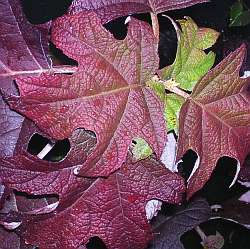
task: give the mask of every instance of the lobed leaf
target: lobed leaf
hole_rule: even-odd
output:
[[[38,245],[42,249],[50,249],[54,248],[61,249],[68,248],[66,249],[76,248],[87,243],[90,238],[96,236],[103,240],[107,248],[118,249],[139,249],[144,248],[152,237],[150,226],[146,218],[145,209],[146,202],[154,198],[161,199],[171,203],[180,203],[184,189],[184,183],[182,178],[175,174],[167,170],[159,163],[153,159],[132,163],[130,157],[122,168],[105,179],[100,178],[95,180],[86,190],[80,190],[77,199],[70,197],[61,203],[56,213],[41,217],[37,217],[23,225],[23,235],[27,242]]]
[[[72,75],[58,75],[44,74],[39,77],[18,78],[17,82],[21,96],[4,96],[11,107],[31,119],[44,131],[56,139],[62,139],[68,137],[76,128],[84,128],[95,132],[97,139],[97,145],[81,167],[80,174],[86,176],[106,176],[121,166],[125,159],[130,144],[133,138],[140,137],[147,141],[158,157],[162,154],[166,139],[165,121],[163,117],[163,105],[151,89],[147,88],[145,82],[153,76],[158,67],[157,42],[149,25],[134,19],[130,22],[126,39],[121,41],[114,39],[112,35],[104,29],[98,17],[92,12],[82,12],[74,15],[61,17],[54,22],[52,30],[52,40],[58,48],[62,49],[65,54],[78,61],[79,65],[77,72]]]
[[[19,0],[0,0],[0,6],[1,20],[0,27],[1,31],[0,38],[0,54],[1,58],[0,69],[0,87],[6,86],[11,83],[5,81],[10,77],[21,74],[25,71],[30,72],[36,70],[41,70],[45,68],[49,68],[48,60],[47,56],[48,52],[48,42],[47,38],[49,25],[45,25],[38,27],[30,24],[23,13]]]
[[[215,55],[212,51],[207,54],[202,50],[204,50],[212,46],[216,41],[219,35],[219,33],[214,30],[207,28],[199,28],[195,23],[190,17],[185,17],[187,18],[179,21],[181,28],[182,32],[178,31],[179,33],[179,38],[177,50],[176,58],[173,64],[161,70],[160,74],[164,79],[168,79],[172,78],[174,80],[178,83],[180,88],[191,91],[200,78],[204,76],[209,70],[213,66],[215,59]]]
[[[49,162],[41,159],[26,152],[27,146],[30,137],[34,132],[35,128],[25,121],[21,132],[14,155],[8,157],[0,158],[0,178],[4,185],[17,190],[31,194],[40,195],[55,194],[59,195],[59,201],[65,198],[73,192],[76,196],[78,190],[87,188],[93,181],[90,179],[80,178],[75,176],[75,173],[78,169],[78,165],[86,160],[88,152],[89,154],[95,143],[95,138],[90,134],[82,130],[75,131],[70,139],[71,149],[67,156],[63,161],[57,162]]]
[[[167,94],[165,100],[165,113],[164,111],[165,118],[168,122],[167,123],[168,130],[175,130],[178,134],[178,127],[179,115],[181,107],[184,102],[184,99],[181,97],[175,94]]]
[[[200,189],[208,180],[220,157],[227,156],[234,158],[242,164],[245,158],[249,153],[250,143],[250,96],[248,88],[249,86],[249,78],[240,78],[239,73],[246,49],[243,44],[241,47],[231,54],[205,76],[195,87],[190,97],[182,107],[180,115],[180,132],[177,155],[177,161],[181,158],[186,151],[190,149],[194,150],[200,158],[200,165],[191,178],[188,184],[188,197]]]

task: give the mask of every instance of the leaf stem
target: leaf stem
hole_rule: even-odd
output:
[[[175,86],[170,88],[167,88],[165,85],[165,89],[166,89],[184,98],[185,100],[189,98],[189,94],[184,91],[181,89]]]
[[[173,93],[174,93],[179,96],[183,97],[185,100],[189,98],[191,96],[188,93],[181,89],[177,87],[178,85],[178,83],[174,82],[176,81],[172,79],[166,80],[159,79],[158,76],[155,76],[151,79],[154,81],[162,83],[164,85],[165,89]]]
[[[72,73],[76,72],[77,68],[76,66],[64,65],[60,65],[62,66],[55,66],[51,68],[46,69],[40,68],[42,69],[32,70],[16,71],[12,71],[5,73],[0,74],[0,77],[7,77],[25,75],[39,74],[44,73],[59,74],[68,73]]]
[[[158,15],[152,12],[150,12],[151,19],[152,23],[153,32],[158,42],[159,42],[160,37],[159,30],[159,24],[157,16]]]

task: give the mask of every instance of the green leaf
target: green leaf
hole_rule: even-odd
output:
[[[220,34],[216,31],[212,29],[208,28],[199,28],[196,35],[195,46],[197,48],[203,50],[207,49],[213,46],[215,43],[219,35]]]
[[[177,133],[178,127],[178,125],[179,115],[181,107],[185,100],[181,97],[176,95],[177,94],[167,94],[165,100],[165,106],[164,115],[167,121],[167,127],[169,131],[171,130],[175,130]]]
[[[236,18],[241,15],[244,9],[243,10],[243,6],[241,2],[239,1],[237,1],[231,6],[230,11],[230,24],[233,23]]]
[[[141,138],[137,138],[133,140],[137,143],[134,145],[132,150],[133,156],[136,160],[142,160],[147,158],[152,155],[153,152],[151,148],[145,140]]]
[[[214,63],[215,59],[215,55],[213,52],[209,52],[207,55],[203,52],[199,50],[195,49],[193,50],[192,50],[186,64],[183,66],[183,70],[176,76],[175,81],[179,83],[181,87],[182,88],[188,90],[192,90],[194,86],[200,79],[203,76],[210,70]]]
[[[232,27],[241,26],[245,26],[249,24],[250,24],[250,10],[245,10],[247,11],[244,11],[241,13],[230,22],[229,26]]]
[[[207,28],[199,28],[196,24],[190,17],[185,17],[187,18],[179,21],[181,28],[181,32],[177,30],[179,37],[176,58],[173,64],[161,70],[160,75],[165,79],[173,78],[179,85],[180,88],[191,91],[196,83],[210,70],[214,63],[215,59],[215,55],[213,52],[205,53],[204,50],[212,46],[216,41],[219,35],[217,31]]]
[[[153,78],[151,79],[147,82],[146,81],[146,85],[152,89],[163,102],[165,101],[165,94],[166,96],[165,86],[160,82],[156,79]]]

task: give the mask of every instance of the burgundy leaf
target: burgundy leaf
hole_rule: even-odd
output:
[[[203,186],[209,178],[216,165],[220,157],[227,156],[237,159],[242,164],[245,158],[250,153],[250,103],[249,78],[244,79],[239,77],[239,73],[245,52],[245,46],[242,46],[231,54],[205,76],[196,86],[190,97],[182,107],[180,115],[180,132],[177,156],[178,161],[188,149],[194,150],[200,158],[200,165],[191,178],[188,184],[188,195],[189,197]]]
[[[23,225],[24,234],[25,240],[38,245],[40,249],[50,249],[54,248],[61,249],[68,248],[66,249],[77,248],[82,244],[86,244],[91,237],[97,236],[101,238],[108,248],[117,249],[140,249],[145,247],[151,238],[151,230],[145,214],[145,205],[150,199],[157,198],[172,203],[177,203],[181,201],[184,190],[184,183],[182,178],[164,168],[165,167],[153,159],[149,159],[132,164],[130,158],[121,169],[111,175],[106,179],[98,179],[84,191],[79,190],[78,198],[66,200],[67,204],[58,207],[57,213],[41,217],[37,217]]]
[[[48,43],[47,39],[48,29],[42,27],[38,28],[28,22],[21,8],[20,1],[16,0],[0,0],[0,7],[1,18],[0,27],[1,32],[0,49],[0,54],[1,58],[0,63],[0,87],[6,86],[8,77],[12,77],[21,74],[25,71],[41,70],[49,67],[48,63],[48,59],[46,56],[48,53]]]
[[[78,171],[78,164],[85,161],[89,152],[94,145],[95,137],[84,130],[76,130],[70,139],[70,142],[72,146],[70,152],[64,160],[59,162],[48,162],[40,159],[25,152],[25,147],[29,136],[26,136],[28,131],[23,129],[22,134],[24,136],[19,138],[23,143],[24,148],[18,148],[18,153],[11,157],[0,158],[0,177],[3,183],[7,186],[26,193],[38,195],[49,194],[57,194],[60,196],[60,200],[67,197],[68,194],[76,195],[80,189],[85,189],[93,181],[90,179],[80,178],[75,176],[75,171]],[[22,127],[25,129],[26,125]]]
[[[101,19],[103,24],[121,16],[125,16],[130,14],[150,12],[157,13],[155,14],[162,12],[175,9],[185,8],[192,5],[199,3],[207,2],[209,0],[136,0],[132,1],[124,0],[106,0],[102,1],[88,0],[74,0],[69,10],[70,14],[78,12],[85,10],[92,10],[96,12]]]
[[[15,113],[9,110],[7,105],[5,105],[5,114],[6,126],[2,126],[4,131],[2,134],[3,137],[6,132],[8,135],[6,143],[11,141],[11,146],[5,149],[5,153],[1,153],[0,158],[0,179],[5,187],[11,188],[31,194],[41,195],[44,194],[59,194],[61,199],[63,194],[66,197],[69,190],[77,189],[79,185],[85,185],[81,182],[87,183],[87,187],[91,182],[91,180],[83,180],[74,176],[74,171],[78,169],[78,165],[83,163],[95,145],[96,141],[95,136],[91,133],[82,129],[75,130],[69,140],[71,147],[65,159],[58,162],[49,162],[32,155],[27,152],[28,145],[31,138],[34,133],[38,133],[46,138],[46,134],[42,133],[32,122],[26,119],[18,124],[17,132],[13,135],[5,129],[10,129],[14,119],[9,116],[9,113],[15,117]]]
[[[0,211],[1,214],[7,214],[11,212],[31,213],[32,214],[36,212],[40,211],[41,214],[43,209],[45,211],[42,213],[48,213],[49,211],[49,206],[52,210],[54,204],[58,203],[58,199],[52,196],[40,197],[42,196],[33,196],[22,193],[14,193],[13,190],[5,200],[3,208]]]
[[[10,232],[1,227],[0,228],[0,241],[1,249],[20,249],[20,238],[14,232]]]
[[[52,39],[56,46],[62,50],[68,56],[78,61],[79,65],[77,72],[72,75],[56,75],[44,74],[39,77],[31,77],[21,78],[17,80],[20,96],[6,96],[11,107],[30,118],[44,131],[56,139],[62,139],[69,136],[73,130],[82,127],[95,132],[98,143],[81,168],[80,174],[86,176],[106,176],[120,167],[125,160],[129,146],[133,138],[142,137],[151,145],[158,157],[162,154],[166,138],[165,122],[163,116],[163,105],[154,92],[146,86],[145,82],[153,76],[158,67],[157,42],[149,25],[143,22],[133,19],[130,23],[126,39],[122,41],[117,40],[107,31],[102,26],[99,18],[93,12],[82,12],[77,14],[58,18],[53,25]]]
[[[31,71],[49,67],[47,58],[48,50],[47,33],[48,35],[48,25],[44,25],[38,28],[36,28],[29,23],[23,13],[19,0],[0,0],[0,6],[1,19],[0,26],[1,31],[0,48],[0,87],[9,93],[17,93],[17,89],[13,83],[13,77],[16,75]],[[13,154],[24,118],[15,112],[11,111],[0,95],[0,157],[10,156]]]

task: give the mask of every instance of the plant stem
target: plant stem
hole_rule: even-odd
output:
[[[191,96],[190,95],[181,89],[175,86],[170,88],[167,88],[165,85],[165,89],[166,89],[182,97],[186,100],[187,99]]]
[[[76,72],[77,68],[76,66],[64,65],[60,66],[55,66],[51,68],[47,69],[43,69],[43,68],[35,70],[16,71],[12,71],[5,73],[0,74],[0,77],[6,77],[13,76],[26,75],[39,74],[44,73],[59,74],[68,73],[72,73]]]
[[[174,93],[179,96],[183,97],[185,100],[189,98],[191,96],[188,93],[181,89],[177,87],[178,85],[173,79],[167,80],[162,80],[157,77],[159,76],[155,76],[151,79],[154,81],[162,83],[164,85],[165,89],[173,93]]]

